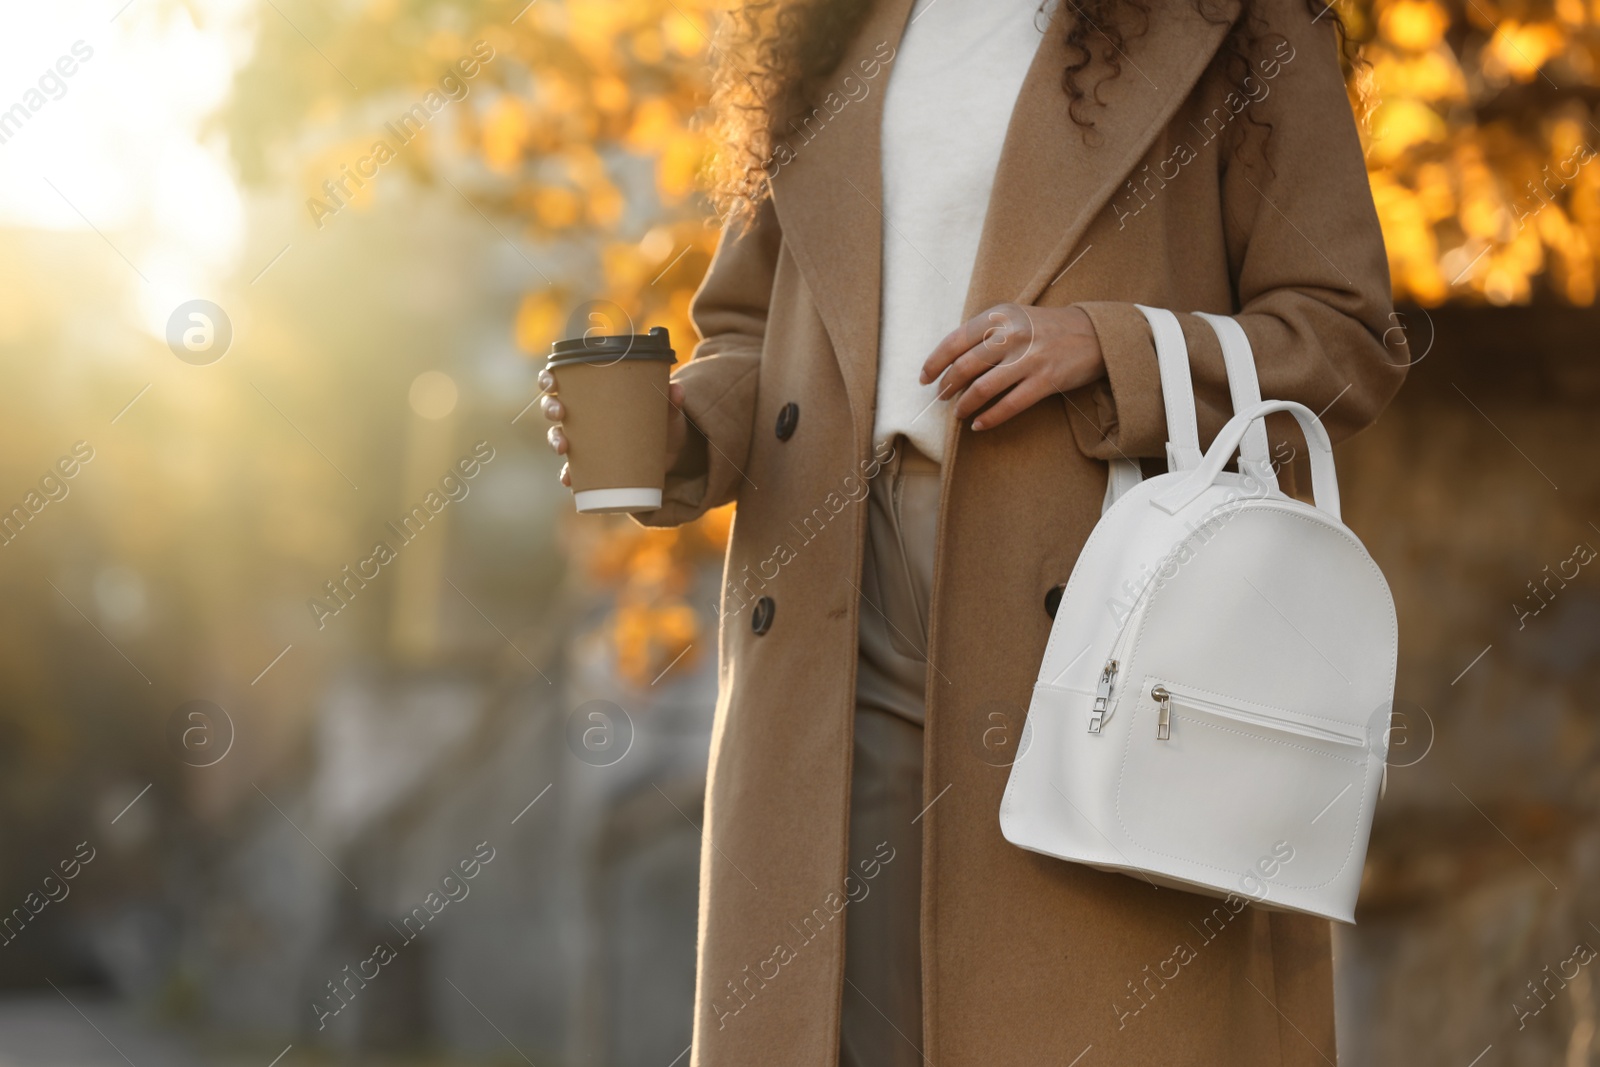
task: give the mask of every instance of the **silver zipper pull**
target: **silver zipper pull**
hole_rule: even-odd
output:
[[[1088,733],[1099,734],[1105,717],[1114,679],[1118,668],[1117,661],[1111,660],[1105,664],[1098,683],[1092,714],[1089,722]]]
[[[1157,685],[1151,690],[1151,697],[1158,703],[1157,740],[1170,740],[1170,694],[1163,686]]]

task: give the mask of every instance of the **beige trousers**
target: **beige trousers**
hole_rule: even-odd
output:
[[[840,1067],[911,1067],[922,1063],[920,916],[924,698],[928,625],[940,483],[940,466],[897,436],[893,454],[870,484],[863,574],[850,821],[850,865],[860,887],[846,910],[845,982],[841,1011]]]

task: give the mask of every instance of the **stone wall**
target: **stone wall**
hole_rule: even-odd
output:
[[[1418,361],[1397,401],[1373,428],[1340,448],[1346,518],[1368,545],[1394,589],[1401,627],[1396,733],[1355,926],[1337,931],[1341,1060],[1347,1064],[1404,1067],[1487,1065],[1586,1065],[1594,1062],[1600,983],[1586,962],[1600,946],[1600,767],[1596,766],[1597,687],[1600,683],[1600,560],[1581,562],[1600,547],[1600,362],[1594,351],[1600,316],[1562,309],[1460,309],[1404,314]]]

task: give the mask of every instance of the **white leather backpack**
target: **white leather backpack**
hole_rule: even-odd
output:
[[[1144,481],[1131,461],[1115,464],[1103,517],[1083,548],[1060,602],[1000,812],[1004,837],[1023,848],[1172,887],[1352,922],[1374,808],[1385,765],[1397,656],[1397,624],[1389,586],[1359,540],[1342,523],[1330,441],[1317,416],[1297,402],[1261,400],[1248,340],[1234,319],[1205,315],[1222,340],[1235,414],[1202,456],[1183,332],[1171,312],[1142,307],[1156,341],[1168,426],[1168,473]],[[1307,440],[1316,507],[1294,500],[1277,489],[1262,419],[1276,410],[1294,414]],[[1239,474],[1223,469],[1239,448]]]

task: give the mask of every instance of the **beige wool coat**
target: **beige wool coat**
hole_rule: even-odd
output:
[[[1407,355],[1393,315],[1385,256],[1329,20],[1315,24],[1300,0],[1257,0],[1270,35],[1248,83],[1214,59],[1229,27],[1200,18],[1188,0],[1152,0],[1148,31],[1128,42],[1121,76],[1104,84],[1089,143],[1069,119],[1059,78],[1069,56],[1054,26],[1029,70],[1008,129],[966,307],[969,315],[1001,302],[1085,308],[1099,333],[1109,380],[1041,403],[993,430],[952,425],[947,441],[928,672],[922,891],[924,1033],[909,1035],[932,1067],[1320,1065],[1335,1061],[1329,923],[1307,917],[1242,908],[1026,852],[1003,840],[997,815],[1008,772],[978,741],[998,708],[1019,731],[1051,625],[1045,596],[1066,579],[1100,512],[1110,457],[1163,457],[1165,422],[1152,338],[1134,304],[1238,314],[1256,353],[1264,396],[1305,402],[1339,439],[1373,421],[1400,384]],[[835,77],[856,73],[777,171],[774,196],[748,228],[726,233],[693,309],[702,343],[678,373],[698,440],[647,525],[673,525],[735,501],[720,633],[720,677],[705,810],[693,1064],[703,1067],[823,1067],[837,1062],[845,922],[878,869],[846,871],[859,582],[866,520],[864,481],[872,472],[882,228],[879,144],[884,77],[862,79],[860,63],[894,53],[911,0],[880,0]],[[1205,444],[1230,414],[1221,353],[1209,326],[1184,315]],[[1217,134],[1252,115],[1272,127],[1268,156],[1226,153]]]

